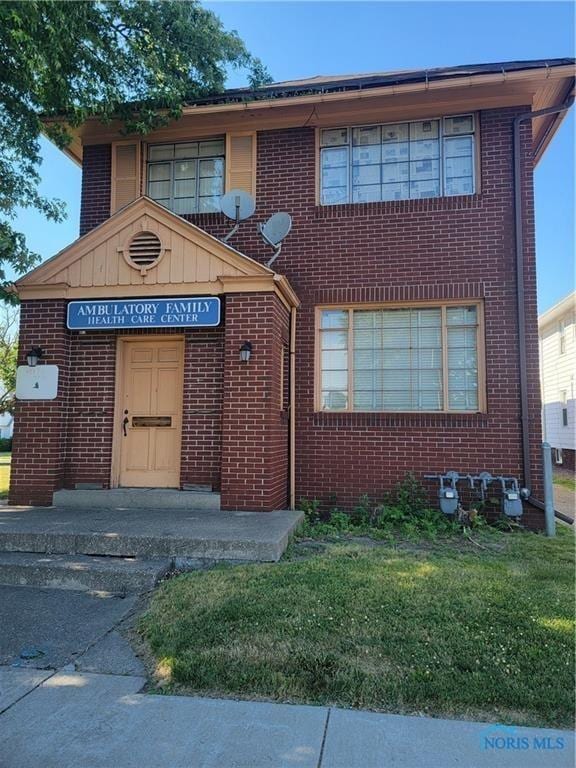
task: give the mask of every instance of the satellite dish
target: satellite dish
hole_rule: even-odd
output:
[[[240,220],[244,220],[252,216],[255,210],[255,202],[252,196],[243,190],[238,189],[234,189],[221,197],[220,204],[222,213],[230,219],[235,221]]]
[[[221,197],[220,202],[220,207],[223,214],[228,218],[234,221],[235,225],[229,233],[221,239],[225,242],[237,232],[241,221],[252,216],[255,210],[255,202],[253,197],[248,193],[240,189],[234,189]]]
[[[268,261],[267,266],[271,265],[279,255],[282,247],[282,242],[289,233],[292,225],[292,219],[289,213],[279,212],[274,214],[263,224],[259,224],[258,229],[265,242],[275,249],[275,255]]]
[[[292,224],[292,219],[289,213],[279,212],[273,215],[261,226],[260,231],[265,240],[271,245],[275,247],[279,245],[284,238],[289,234]]]

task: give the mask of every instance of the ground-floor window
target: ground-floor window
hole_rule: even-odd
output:
[[[482,306],[478,303],[454,304],[368,307],[360,305],[352,307],[325,307],[317,309],[317,409],[325,411],[442,412],[476,412],[484,409],[482,378]]]

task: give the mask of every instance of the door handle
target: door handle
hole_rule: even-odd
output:
[[[126,415],[122,423],[123,432],[124,436],[127,436],[127,432],[126,427],[129,422],[129,419]]]

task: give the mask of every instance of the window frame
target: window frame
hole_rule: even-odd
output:
[[[567,327],[569,324],[569,318],[566,316],[559,318],[558,325],[558,339],[559,343],[558,348],[558,352],[559,356],[565,355],[567,350]]]
[[[176,141],[156,141],[147,143],[143,146],[144,152],[142,153],[144,160],[142,174],[142,188],[146,196],[165,207],[163,203],[152,198],[148,193],[150,179],[149,169],[151,165],[171,164],[170,187],[170,204],[173,205],[174,199],[174,182],[173,165],[177,160],[190,161],[196,161],[196,176],[195,193],[196,207],[200,201],[199,191],[200,180],[199,167],[199,160],[208,160],[223,159],[222,188],[222,194],[226,193],[228,168],[227,159],[227,151],[228,147],[227,134],[212,136],[193,137]],[[150,161],[150,149],[159,146],[171,145],[175,147],[183,144],[208,142],[221,141],[225,144],[222,155],[204,157],[199,155],[195,158],[175,158],[167,160]],[[220,211],[203,211],[195,210],[189,213],[180,214],[167,207],[173,213],[178,216],[185,216],[217,213]]]
[[[372,122],[368,123],[337,125],[321,125],[316,128],[315,143],[316,197],[316,205],[325,208],[335,208],[345,205],[352,205],[356,206],[380,204],[395,204],[409,202],[448,199],[462,197],[473,197],[481,192],[481,138],[479,114],[476,110],[463,112],[405,119],[400,119],[379,123]],[[409,124],[436,120],[440,122],[439,139],[440,193],[437,197],[417,198],[401,198],[397,200],[379,200],[367,202],[353,202],[352,197],[353,186],[352,181],[353,171],[351,133],[349,143],[345,145],[349,150],[348,175],[348,200],[340,203],[322,203],[322,153],[323,149],[321,135],[323,130],[335,130],[346,129],[350,132],[354,129],[375,126],[382,127],[404,123]],[[473,141],[472,164],[473,192],[462,195],[445,195],[444,190],[444,144],[446,137],[443,132],[444,118],[464,117],[471,114],[474,122],[474,132],[465,136],[472,136]]]
[[[484,301],[477,299],[466,300],[448,300],[401,302],[323,304],[315,306],[314,347],[314,412],[336,416],[341,415],[366,414],[392,416],[406,416],[417,417],[421,415],[472,415],[487,412]],[[425,308],[440,308],[442,313],[442,352],[443,408],[439,410],[411,410],[407,411],[385,410],[369,410],[353,409],[353,378],[354,372],[352,335],[353,337],[353,311],[397,309],[423,309]],[[476,340],[478,367],[478,410],[456,410],[448,408],[448,361],[446,351],[448,346],[447,335],[446,308],[475,305],[477,312]],[[351,310],[348,326],[348,376],[347,380],[348,404],[347,409],[330,410],[322,408],[322,378],[321,317],[324,310]]]

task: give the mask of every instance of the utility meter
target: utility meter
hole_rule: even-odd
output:
[[[503,492],[503,510],[505,515],[509,517],[520,517],[523,512],[522,504],[519,492],[512,489],[508,489]]]
[[[439,498],[441,511],[445,514],[451,515],[456,513],[458,506],[459,496],[457,490],[451,487],[441,487],[439,491]]]

